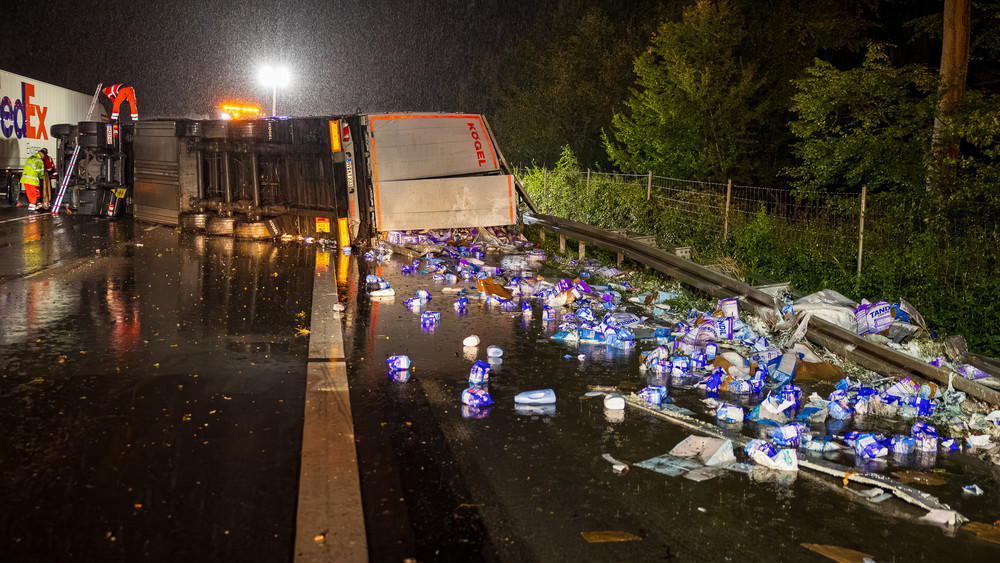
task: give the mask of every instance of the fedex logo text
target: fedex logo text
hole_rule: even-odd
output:
[[[0,102],[0,130],[5,138],[15,137],[19,139],[23,138],[48,140],[47,129],[45,125],[45,118],[48,110],[48,106],[40,106],[32,103],[32,98],[35,94],[35,85],[21,82],[21,98],[13,101],[8,96],[4,96]],[[37,125],[33,123],[33,117],[37,117]]]

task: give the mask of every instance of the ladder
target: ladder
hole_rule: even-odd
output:
[[[60,182],[60,189],[52,207],[52,215],[58,215],[61,206],[71,177],[75,168],[77,162],[80,149],[78,142],[75,147],[69,164]],[[93,112],[102,89],[103,83],[100,83],[96,90],[87,115],[87,122],[91,119]]]

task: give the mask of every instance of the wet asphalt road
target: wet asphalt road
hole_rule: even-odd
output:
[[[0,212],[0,437],[0,552],[4,561],[206,560],[283,561],[291,557],[301,438],[307,340],[295,335],[308,321],[314,251],[293,245],[279,247],[181,235],[170,228],[73,216],[20,218],[24,211],[2,208]]]
[[[998,557],[1000,546],[983,542],[964,532],[950,538],[939,529],[916,521],[922,512],[896,499],[876,505],[859,500],[834,478],[812,479],[767,471],[761,483],[734,472],[701,483],[633,468],[624,475],[614,474],[602,453],[632,463],[666,453],[691,432],[631,409],[621,419],[604,410],[601,398],[584,398],[589,385],[645,385],[637,356],[599,346],[571,346],[550,341],[556,325],[542,322],[538,308],[532,318],[490,309],[474,300],[461,316],[452,308],[456,297],[443,294],[429,276],[400,274],[405,259],[396,257],[382,265],[368,263],[396,289],[394,301],[373,302],[359,293],[356,283],[347,289],[349,372],[371,557],[387,562],[414,555],[421,560],[678,560],[789,561],[818,559],[801,543],[830,544],[866,552],[879,561],[975,560]],[[907,458],[889,468],[936,470],[949,484],[926,488],[974,520],[993,522],[998,511],[995,469],[970,456],[941,456],[931,461]],[[505,349],[503,360],[491,376],[489,390],[496,404],[473,416],[459,401],[474,359],[485,360],[490,343]],[[548,415],[519,412],[512,399],[520,391],[553,387],[559,400]],[[402,304],[419,289],[429,289],[434,296],[424,309],[441,312],[442,321],[432,332],[422,329],[418,315]],[[385,357],[407,353],[414,365],[411,378],[403,384],[388,378]],[[640,542],[586,543],[581,532],[622,531],[643,538]],[[677,404],[703,413],[702,392],[673,389]],[[989,487],[987,497],[964,498],[959,487],[974,481]],[[463,337],[477,333],[483,341],[475,352],[462,347]],[[854,457],[831,456],[836,461],[853,467]],[[825,396],[834,388],[816,388]]]
[[[316,248],[297,244],[252,243],[178,233],[171,228],[74,216],[22,218],[24,211],[0,207],[0,496],[0,551],[3,560],[164,560],[287,561],[292,559],[308,340],[300,330],[308,327]],[[801,543],[832,544],[867,552],[880,561],[996,560],[1000,549],[960,531],[953,537],[914,520],[915,509],[894,499],[877,506],[856,499],[836,482],[798,478],[788,483],[754,481],[734,472],[700,483],[634,468],[622,476],[612,472],[602,453],[632,463],[667,452],[689,432],[630,409],[621,420],[605,413],[600,398],[583,398],[588,385],[642,384],[637,357],[597,347],[570,348],[547,339],[555,327],[473,304],[460,316],[428,277],[400,275],[401,257],[384,264],[379,272],[397,288],[394,302],[371,302],[359,285],[369,265],[335,258],[329,268],[350,267],[341,277],[349,378],[369,554],[374,561],[423,560],[816,560]],[[975,459],[941,455],[934,464],[948,484],[927,489],[977,521],[998,519],[998,481],[992,469]],[[463,409],[459,398],[474,358],[483,359],[490,343],[506,351],[489,384],[496,404],[480,414]],[[553,413],[523,413],[513,408],[514,393],[548,386],[559,397]],[[402,303],[420,288],[436,293],[426,309],[442,312],[442,322],[430,333]],[[415,365],[405,384],[387,377],[386,356],[407,353]],[[622,531],[642,539],[628,542],[587,543],[581,532]],[[702,412],[696,391],[672,390],[678,404]],[[959,486],[976,481],[988,491],[985,497],[963,499]],[[466,353],[460,341],[471,333],[483,338],[477,351]],[[587,353],[585,361],[563,356]]]

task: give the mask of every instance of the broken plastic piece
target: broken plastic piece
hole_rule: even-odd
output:
[[[463,346],[470,346],[474,347],[479,345],[480,341],[479,337],[476,335],[470,335],[463,340]]]
[[[503,356],[503,351],[499,346],[492,345],[487,348],[487,356],[491,358],[498,358]]]
[[[696,436],[692,435],[684,439],[671,450],[668,454],[680,457],[698,457],[707,466],[714,467],[727,465],[736,461],[731,440],[718,438]]]
[[[970,494],[974,496],[981,496],[984,494],[984,490],[974,483],[970,485],[964,486],[962,488],[965,493]]]
[[[629,470],[628,465],[616,459],[606,452],[602,457],[607,461],[611,463],[613,470],[617,473],[623,473]]]

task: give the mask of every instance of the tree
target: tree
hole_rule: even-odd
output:
[[[797,139],[791,150],[801,163],[787,170],[797,187],[807,191],[856,191],[865,183],[871,190],[910,191],[922,188],[925,179],[927,150],[932,133],[937,79],[929,69],[920,65],[893,66],[883,45],[871,44],[860,67],[840,71],[829,63],[818,59],[806,72],[806,77],[795,81],[797,92],[793,97],[792,110],[797,117],[788,125]]]
[[[936,188],[939,197],[943,197],[953,190],[956,182],[956,165],[961,156],[959,137],[949,132],[947,124],[955,118],[964,99],[970,55],[971,13],[971,0],[945,0],[943,19],[943,33],[940,72],[941,79],[937,113],[935,117],[932,150],[934,176],[928,186]]]
[[[638,78],[623,113],[616,113],[612,121],[613,137],[603,136],[611,161],[624,171],[639,172],[651,170],[657,173],[685,177],[722,180],[734,174],[750,176],[753,132],[763,121],[762,103],[757,95],[760,87],[756,66],[738,55],[741,42],[745,35],[742,17],[732,9],[729,3],[702,0],[684,11],[682,21],[662,23],[647,50],[635,60],[634,70]]]
[[[664,9],[662,1],[646,0],[635,2],[610,16],[602,2],[579,0],[560,2],[551,14],[541,17],[537,25],[525,31],[524,40],[507,50],[492,52],[479,64],[478,87],[469,90],[467,96],[476,96],[466,105],[487,113],[510,161],[522,164],[536,163],[553,167],[560,158],[564,147],[569,145],[584,167],[607,167],[608,159],[600,137],[602,129],[609,127],[614,110],[623,103],[632,79],[631,66]]]

